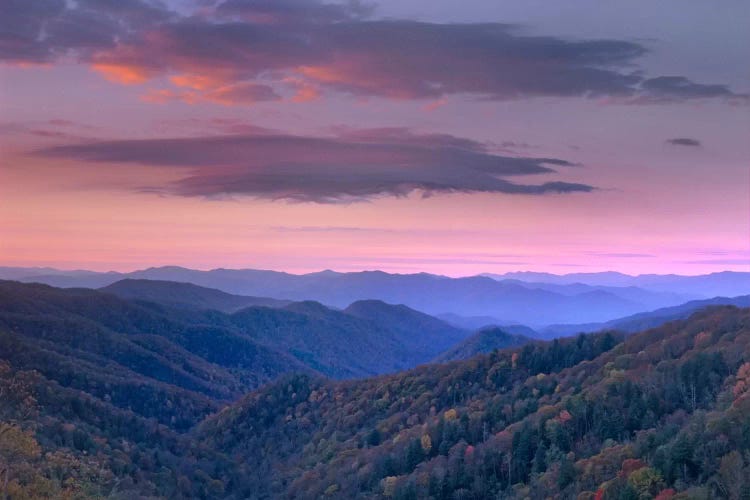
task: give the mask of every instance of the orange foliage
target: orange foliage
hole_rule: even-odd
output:
[[[710,333],[706,331],[702,331],[696,335],[694,342],[694,345],[697,347],[704,346],[710,343],[711,338],[711,334]]]
[[[637,470],[647,466],[646,463],[639,459],[627,459],[623,461],[620,473],[617,476],[627,478],[631,475],[630,474]]]
[[[736,378],[736,382],[733,388],[733,394],[736,400],[746,394],[750,388],[750,363],[744,363],[739,369]]]
[[[560,413],[557,418],[559,422],[564,423],[569,422],[572,418],[572,416],[567,410],[563,409]]]
[[[675,496],[676,492],[674,489],[670,488],[663,490],[653,499],[656,500],[666,500],[670,499]]]

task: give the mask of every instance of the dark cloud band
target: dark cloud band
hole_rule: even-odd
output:
[[[278,99],[295,92],[297,100],[316,98],[323,89],[355,95],[407,99],[432,99],[455,94],[467,94],[486,99],[501,100],[544,96],[567,97],[612,97],[632,103],[659,103],[711,98],[748,99],[723,85],[695,83],[682,76],[642,77],[635,62],[648,50],[639,43],[617,40],[571,40],[549,36],[530,36],[514,26],[495,23],[433,23],[372,18],[372,9],[358,3],[328,4],[315,0],[228,0],[189,16],[173,13],[159,3],[145,0],[81,0],[72,4],[59,0],[1,0],[4,14],[0,26],[0,61],[44,63],[71,56],[93,66],[118,82],[135,83],[157,76],[170,76],[177,86],[191,88],[189,93],[164,92],[161,96],[244,104]]]
[[[669,139],[665,142],[671,145],[691,147],[701,147],[701,143],[699,140],[691,138],[686,138],[675,138]]]
[[[239,195],[268,199],[282,199],[323,203],[361,201],[380,196],[405,196],[417,190],[426,196],[438,193],[499,193],[540,195],[550,193],[590,192],[595,188],[585,184],[555,181],[533,184],[511,182],[508,178],[522,175],[555,173],[554,167],[574,167],[573,163],[553,158],[512,157],[496,154],[485,144],[448,135],[432,134],[417,134],[405,129],[372,129],[355,131],[331,137],[308,137],[269,133],[188,138],[109,141],[60,146],[41,150],[38,154],[81,161],[121,164],[136,164],[187,169],[188,174],[172,184],[146,187],[147,191],[186,196],[217,197]]]

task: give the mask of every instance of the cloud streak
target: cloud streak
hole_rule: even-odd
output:
[[[666,140],[667,144],[678,146],[693,147],[701,147],[701,143],[699,140],[691,138],[674,138]]]
[[[689,264],[710,265],[714,265],[718,264],[723,265],[750,265],[750,258],[724,258],[720,259],[709,259],[695,260],[683,261],[683,263]]]
[[[319,98],[324,91],[371,97],[441,100],[446,96],[462,94],[490,100],[507,100],[540,97],[614,98],[614,102],[650,104],[714,98],[748,100],[724,85],[696,83],[682,76],[643,76],[636,62],[648,49],[636,42],[609,39],[573,40],[551,36],[531,36],[517,26],[495,23],[435,23],[374,18],[372,9],[359,3],[329,4],[314,0],[228,0],[185,16],[170,11],[161,4],[144,0],[103,1],[85,0],[67,4],[62,0],[2,0],[6,14],[0,22],[0,59],[10,63],[51,63],[69,57],[90,65],[112,81],[132,85],[160,77],[170,78],[172,87],[161,90],[161,99],[246,104],[285,98],[295,103]]]
[[[188,173],[171,184],[145,187],[148,191],[182,196],[219,197],[242,195],[265,199],[325,203],[362,201],[381,196],[404,197],[417,190],[425,197],[440,193],[493,193],[539,195],[554,193],[589,192],[595,188],[587,184],[552,181],[537,184],[515,183],[508,178],[524,175],[554,174],[558,167],[568,168],[576,165],[562,159],[505,156],[495,153],[488,145],[468,139],[442,134],[418,134],[400,127],[348,131],[326,137],[288,135],[272,132],[264,133],[165,139],[98,141],[47,148],[36,153],[44,156],[90,162],[118,164],[136,164],[183,169]]]

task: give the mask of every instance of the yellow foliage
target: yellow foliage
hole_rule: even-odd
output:
[[[735,386],[733,388],[733,392],[735,399],[739,399],[741,397],[750,390],[750,363],[743,363],[738,370]]]
[[[325,491],[324,494],[327,496],[333,496],[337,491],[338,493],[339,488],[338,484],[333,483],[335,484],[331,484]]]
[[[432,447],[432,442],[430,437],[429,434],[424,434],[421,438],[421,446],[424,452],[427,454],[429,453]]]
[[[398,478],[395,476],[387,476],[383,481],[383,495],[386,497],[393,497],[396,489]]]
[[[0,423],[0,456],[11,463],[15,460],[26,460],[35,458],[39,456],[41,451],[38,443],[30,432],[25,432],[16,425],[5,423]]]
[[[664,486],[664,482],[660,473],[654,469],[649,467],[643,467],[631,473],[628,480],[631,485],[637,492],[640,498],[653,498]]]

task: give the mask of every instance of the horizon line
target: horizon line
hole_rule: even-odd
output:
[[[84,268],[63,268],[50,265],[36,265],[30,266],[0,264],[0,269],[49,270],[64,273],[86,272],[100,274],[129,274],[151,270],[170,268],[191,271],[205,272],[220,271],[251,271],[272,272],[300,276],[329,272],[339,274],[350,274],[370,272],[378,272],[391,275],[417,275],[421,274],[456,279],[461,278],[503,276],[511,274],[542,274],[559,277],[574,275],[616,274],[626,277],[635,278],[645,276],[671,276],[694,277],[726,273],[741,273],[750,274],[750,270],[741,270],[728,268],[718,271],[690,274],[670,272],[664,273],[644,273],[632,274],[611,269],[607,269],[596,271],[586,271],[561,273],[523,269],[501,272],[493,272],[487,271],[478,273],[462,275],[453,275],[424,271],[400,272],[387,271],[379,268],[364,268],[356,270],[341,271],[327,267],[319,270],[304,272],[294,272],[285,270],[254,267],[189,267],[172,264],[156,265],[144,267],[135,267],[128,270],[96,270]],[[506,279],[515,279],[511,277]]]

